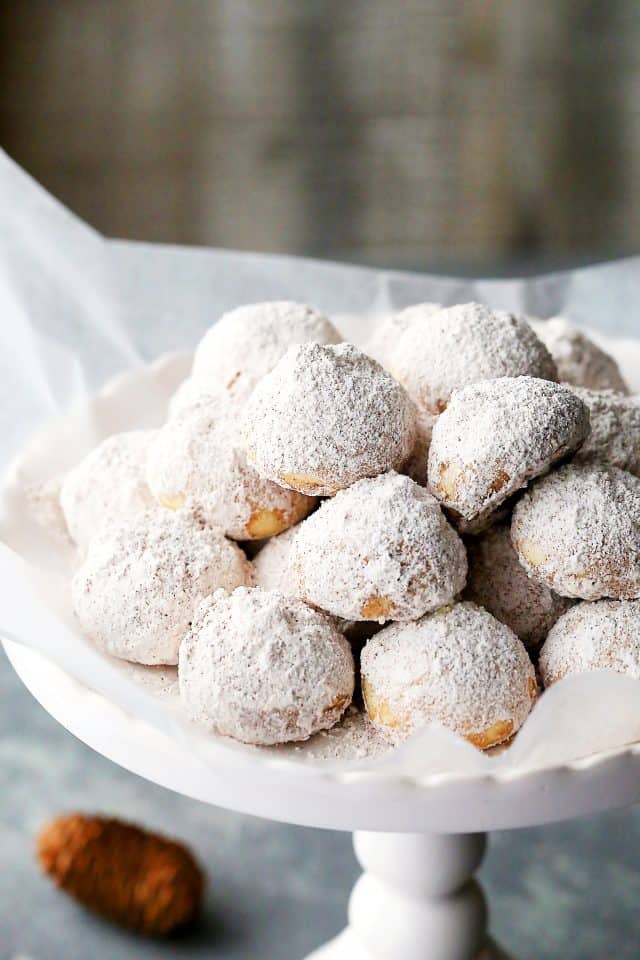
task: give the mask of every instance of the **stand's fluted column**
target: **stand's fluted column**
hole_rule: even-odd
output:
[[[486,838],[481,834],[456,835],[355,833],[355,852],[364,871],[352,893],[349,906],[349,926],[337,939],[312,955],[308,960],[497,960],[504,957],[487,937],[487,910],[482,890],[473,877],[483,858]]]
[[[472,878],[484,856],[485,840],[484,835],[412,835],[357,833],[355,837],[355,851],[364,871],[352,893],[349,909],[350,927],[355,939],[374,960],[475,960],[486,943],[487,910],[481,888]]]

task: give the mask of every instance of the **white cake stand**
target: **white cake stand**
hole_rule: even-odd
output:
[[[472,877],[483,859],[486,831],[546,823],[628,805],[640,799],[640,746],[634,746],[535,773],[429,777],[428,782],[386,775],[378,780],[336,777],[316,766],[284,766],[260,761],[255,754],[231,751],[214,769],[155,728],[138,721],[104,698],[88,690],[37,653],[16,643],[4,642],[6,653],[25,686],[51,715],[83,742],[123,767],[169,789],[207,803],[266,818],[317,827],[355,831],[355,851],[364,871],[352,894],[349,907],[349,925],[345,932],[306,960],[494,960],[505,955],[487,937],[487,911],[482,891]]]
[[[431,774],[423,778],[387,772],[337,775],[320,764],[280,763],[258,752],[222,748],[208,764],[195,752],[82,685],[30,648],[5,640],[6,653],[28,690],[56,720],[89,746],[125,768],[171,790],[217,806],[280,821],[355,832],[355,851],[364,871],[351,896],[347,931],[306,960],[494,960],[503,955],[487,936],[487,912],[482,892],[473,877],[482,859],[487,831],[547,823],[629,805],[640,799],[640,743],[527,773],[504,767],[493,772]],[[35,563],[48,556],[50,570],[58,571],[58,558],[45,547],[35,549],[20,487],[25,477],[43,481],[73,464],[104,435],[128,428],[154,426],[162,421],[167,399],[189,369],[189,357],[170,355],[147,367],[127,372],[110,382],[98,395],[36,436],[15,464],[3,491],[2,536],[21,555],[27,543]]]

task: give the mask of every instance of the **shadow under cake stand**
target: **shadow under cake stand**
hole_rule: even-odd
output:
[[[486,904],[481,889],[473,877],[483,858],[487,831],[543,824],[629,805],[640,799],[640,744],[529,774],[432,775],[421,780],[392,774],[336,775],[318,765],[277,764],[250,751],[225,751],[214,768],[160,731],[133,718],[111,702],[87,689],[34,651],[9,641],[3,643],[12,665],[29,691],[58,722],[89,746],[121,766],[164,787],[200,801],[273,820],[354,832],[355,852],[364,871],[350,896],[348,929],[329,944],[313,953],[308,960],[496,960],[505,956],[488,937]]]

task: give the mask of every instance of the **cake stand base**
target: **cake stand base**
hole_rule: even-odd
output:
[[[340,935],[328,944],[320,948],[307,957],[306,960],[375,960],[370,953],[366,952],[356,941],[351,931],[347,929]],[[499,948],[491,940],[487,945],[477,956],[476,960],[512,960]],[[429,954],[424,954],[424,960],[430,960]]]
[[[355,853],[364,871],[352,893],[349,906],[349,925],[346,931],[333,941],[312,954],[307,960],[458,960],[504,960],[504,954],[488,939],[486,902],[481,889],[473,877],[483,859],[486,843],[485,834],[402,834],[361,832],[354,835]]]

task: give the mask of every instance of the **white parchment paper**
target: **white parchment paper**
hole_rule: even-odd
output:
[[[162,423],[168,396],[188,371],[190,349],[223,311],[243,303],[271,299],[296,299],[309,302],[335,317],[344,334],[356,343],[368,336],[380,315],[424,299],[448,304],[472,299],[540,317],[563,313],[594,331],[615,354],[628,381],[640,391],[640,257],[527,280],[468,280],[377,270],[292,258],[108,241],[61,206],[0,152],[0,408],[3,412],[0,453],[7,476],[0,507],[0,635],[39,650],[82,683],[214,761],[220,750],[252,750],[194,730],[182,721],[172,696],[155,697],[153,676],[142,686],[131,679],[132,674],[86,643],[73,620],[69,599],[70,550],[32,521],[27,493],[30,486],[57,477],[110,432]],[[640,682],[601,672],[564,681],[545,693],[510,750],[490,758],[447,732],[434,728],[420,733],[401,748],[374,761],[352,758],[311,762],[305,750],[251,751],[257,763],[329,763],[344,769],[418,775],[446,771],[474,773],[499,768],[528,770],[582,757],[640,740]],[[150,363],[168,352],[168,359]]]

